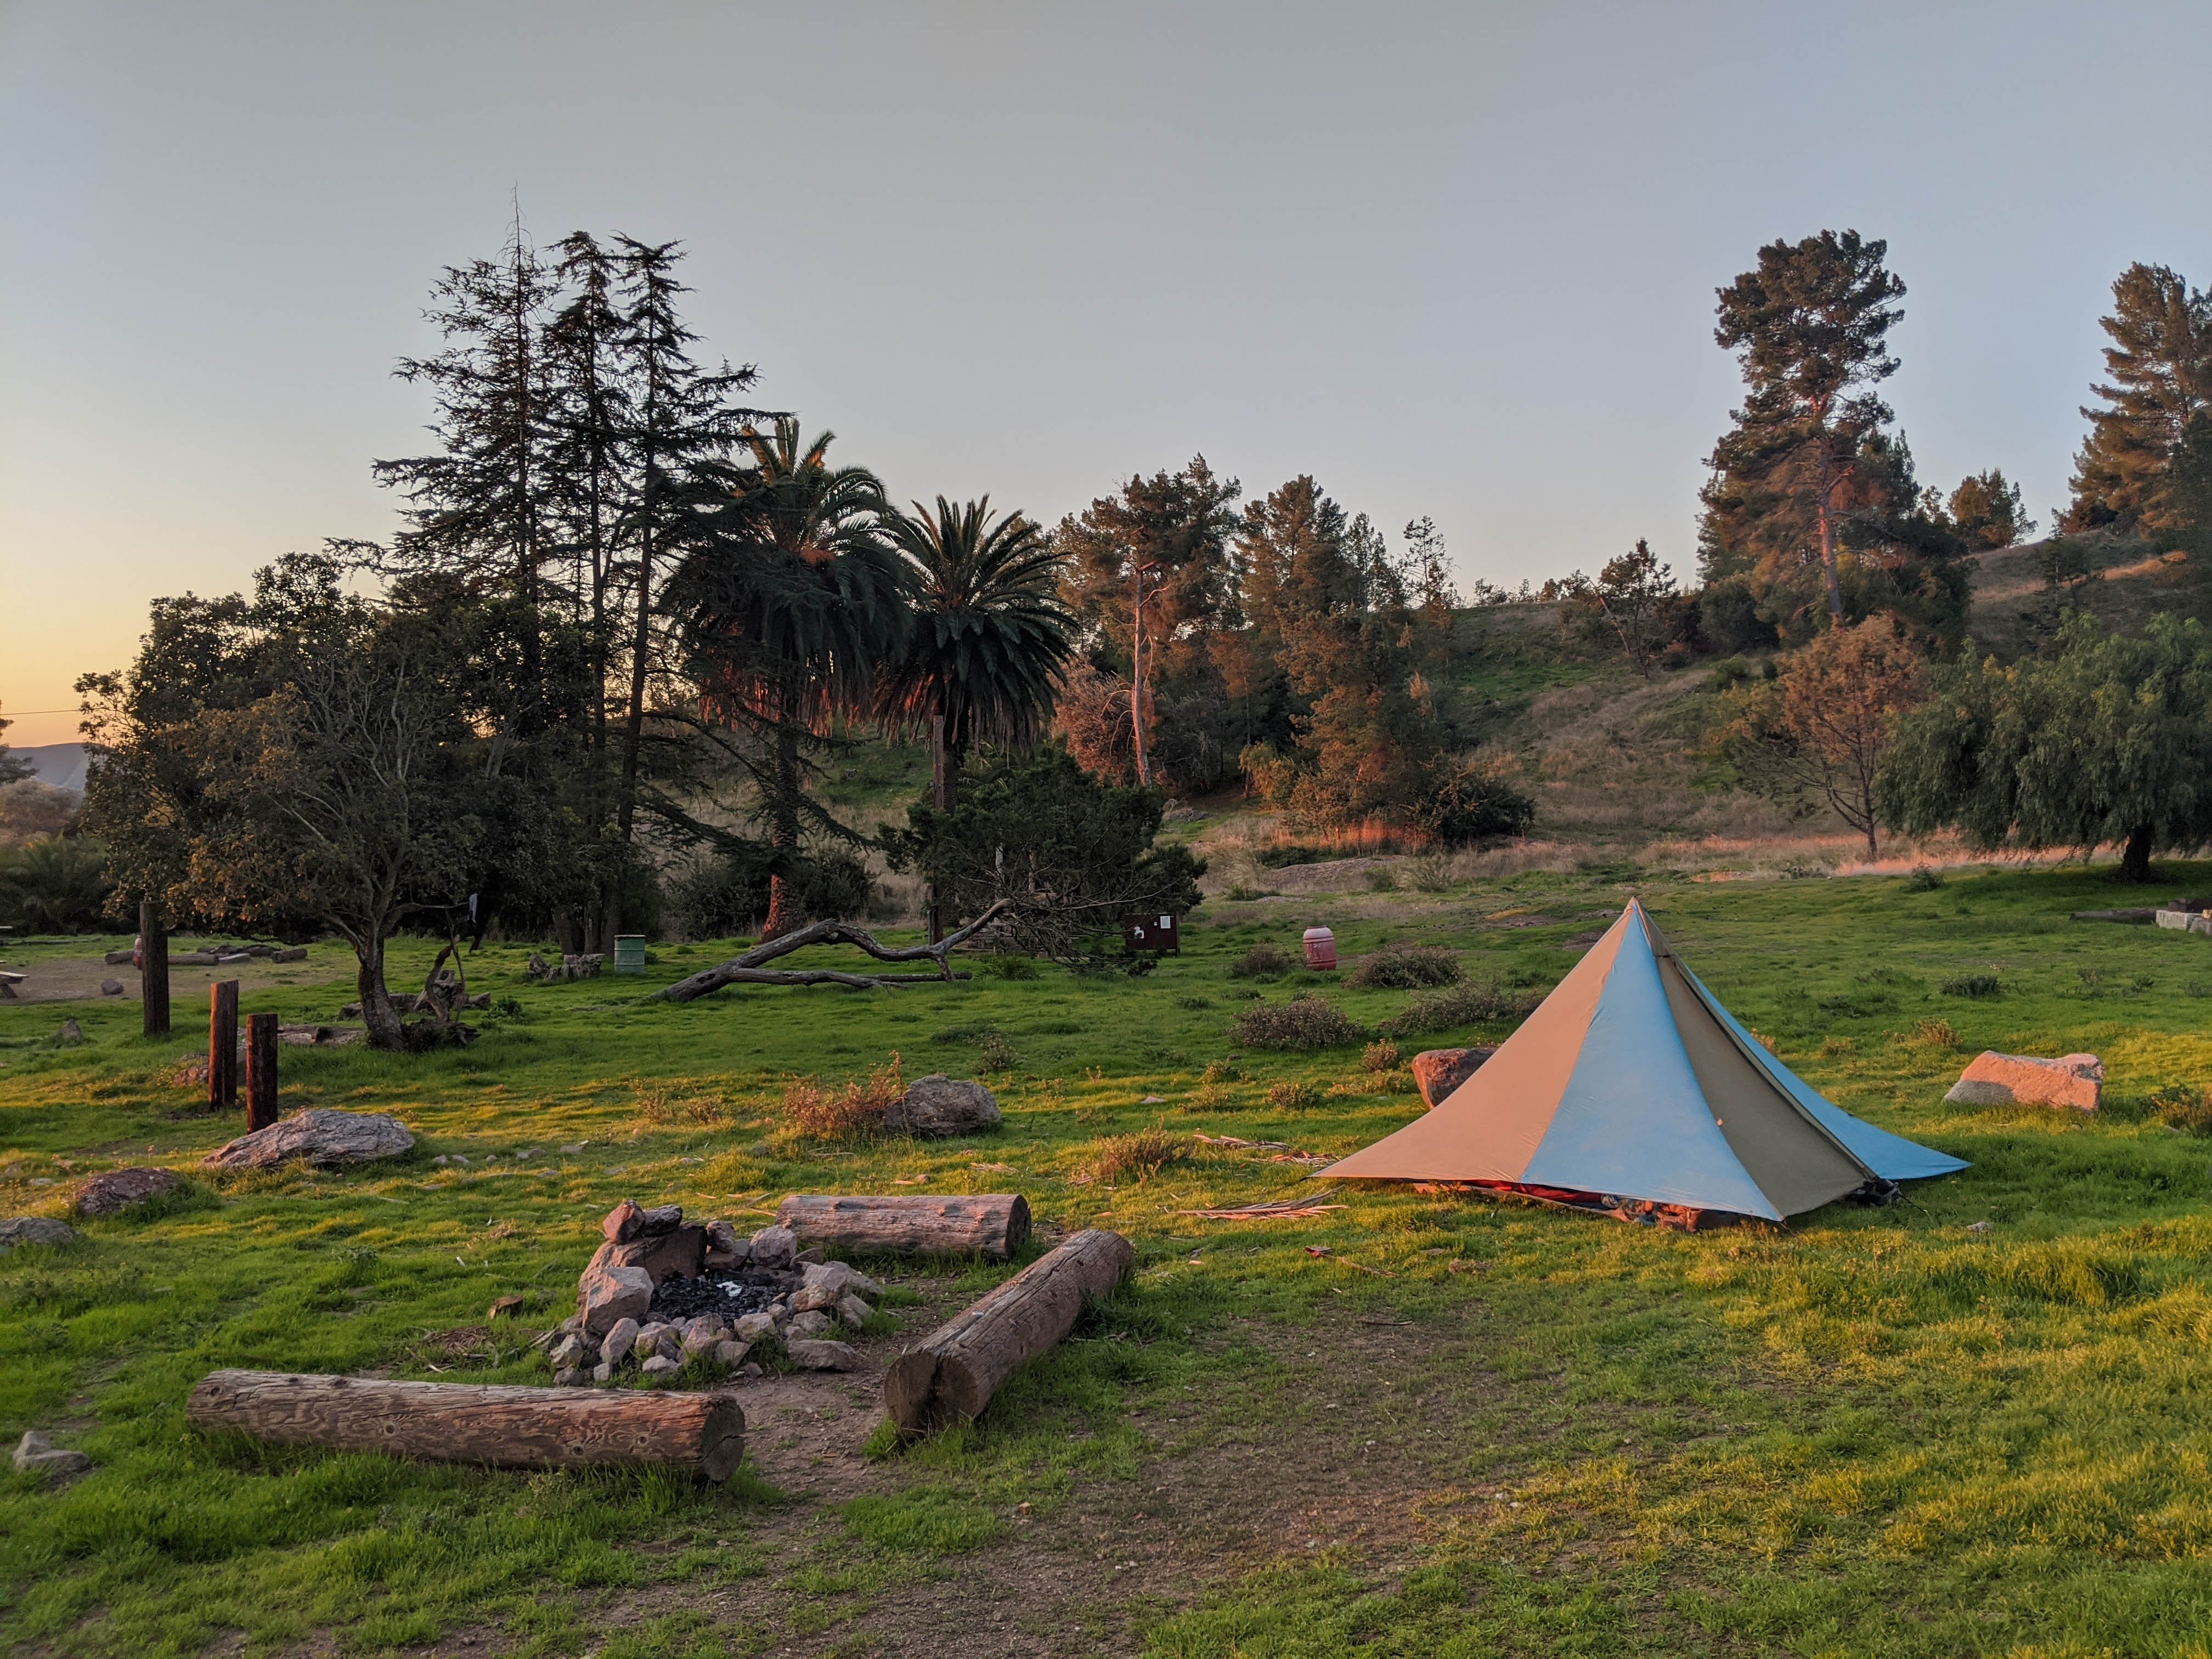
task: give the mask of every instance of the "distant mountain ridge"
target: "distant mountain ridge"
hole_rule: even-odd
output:
[[[30,761],[39,781],[58,787],[82,790],[86,772],[85,745],[80,743],[69,743],[8,748],[9,757]]]

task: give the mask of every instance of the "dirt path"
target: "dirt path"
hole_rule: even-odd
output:
[[[172,1008],[205,1006],[210,985],[220,980],[238,980],[243,992],[325,982],[344,985],[350,994],[351,957],[345,951],[326,945],[311,948],[307,961],[279,965],[260,958],[226,966],[206,967],[171,964]],[[24,982],[14,988],[18,1002],[34,1003],[106,1000],[134,1003],[141,1000],[140,974],[127,963],[112,966],[99,956],[79,957],[40,957],[14,967],[0,957],[0,966],[27,975]],[[103,981],[120,981],[121,994],[107,998],[101,989]]]

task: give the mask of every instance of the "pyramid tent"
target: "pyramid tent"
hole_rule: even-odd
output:
[[[1519,1029],[1465,1082],[1419,1121],[1319,1173],[1346,1177],[1463,1182],[1567,1194],[1588,1194],[1778,1219],[1822,1206],[1875,1182],[1936,1176],[1967,1165],[1850,1116],[1805,1085],[1746,1030],[1676,957],[1639,902],[1632,900],[1623,915]]]

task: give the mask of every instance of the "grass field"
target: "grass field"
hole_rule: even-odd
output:
[[[1148,978],[997,977],[885,994],[748,989],[677,1008],[642,994],[718,957],[717,946],[661,946],[646,978],[532,986],[523,947],[486,947],[470,977],[503,1000],[469,1050],[421,1058],[286,1049],[286,1103],[393,1111],[420,1137],[409,1158],[356,1174],[208,1177],[150,1211],[82,1226],[82,1243],[0,1256],[0,1433],[42,1427],[95,1457],[94,1473],[58,1491],[0,1474],[0,1644],[18,1653],[1143,1654],[1185,1659],[1361,1654],[2212,1655],[2212,1142],[2168,1127],[2161,1112],[2212,1080],[2212,940],[2067,916],[2135,898],[2097,873],[1989,872],[1915,892],[1897,878],[1702,884],[1617,869],[1493,880],[1445,892],[1210,905]],[[601,1213],[625,1194],[758,1224],[785,1191],[878,1189],[927,1176],[929,1190],[1022,1190],[1049,1228],[1113,1225],[1139,1245],[1133,1284],[971,1427],[902,1453],[884,1444],[853,1389],[755,1415],[753,1462],[726,1490],[659,1475],[511,1474],[262,1448],[185,1429],[185,1393],[218,1365],[543,1381],[526,1340],[564,1315]],[[1349,957],[1391,940],[1450,945],[1474,979],[1543,989],[1633,890],[1708,983],[1816,1085],[1868,1119],[1974,1161],[1889,1211],[1836,1206],[1779,1229],[1668,1235],[1499,1202],[1344,1188],[1322,1218],[1234,1224],[1180,1213],[1297,1191],[1307,1170],[1199,1133],[1341,1153],[1407,1121],[1419,1103],[1355,1045],[1303,1055],[1239,1048],[1229,1028],[1244,1008],[1315,990],[1371,1028],[1418,994],[1348,989],[1334,976],[1231,979],[1238,954],[1328,920]],[[239,1128],[171,1079],[193,1039],[142,1040],[135,1006],[0,1006],[0,1213],[64,1213],[74,1179],[123,1163],[193,1164]],[[779,1115],[792,1076],[977,1071],[988,1041],[1007,1127],[972,1142],[808,1144]],[[1981,1048],[2104,1056],[2109,1106],[2097,1117],[1942,1104],[1960,1065]],[[885,1354],[1003,1273],[978,1264],[882,1264],[896,1286],[872,1348]],[[328,946],[329,983],[249,993],[246,1009],[332,1018],[351,984]],[[1152,1128],[1170,1161],[1149,1172],[1120,1138]],[[1405,1050],[1504,1034],[1495,1024],[1404,1039]],[[508,1291],[530,1299],[522,1319],[484,1326],[485,1306]],[[2172,866],[2156,891],[2203,890],[2212,867]],[[1946,994],[1971,975],[1995,975],[1996,995]],[[88,1041],[52,1045],[69,1012]]]

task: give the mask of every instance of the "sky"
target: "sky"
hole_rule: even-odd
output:
[[[258,565],[329,537],[386,538],[397,515],[369,461],[422,452],[427,399],[391,376],[394,359],[434,348],[421,310],[439,268],[497,250],[515,201],[539,243],[580,228],[686,243],[690,317],[713,354],[759,365],[761,403],[796,410],[904,498],[981,495],[1048,520],[1198,453],[1255,495],[1303,471],[1383,526],[1433,516],[1461,576],[1508,584],[1597,566],[1643,536],[1683,575],[1694,572],[1696,493],[1740,384],[1712,334],[1714,295],[1771,240],[1848,228],[1882,239],[1908,290],[1888,392],[1927,483],[2000,465],[2045,524],[2065,491],[2114,276],[2132,259],[2169,264],[2212,286],[2212,180],[2202,126],[2212,33],[2189,5],[1334,4],[591,4],[323,0],[315,4],[0,0],[0,709],[18,746],[74,738],[76,675],[127,664],[156,596],[238,589]]]

